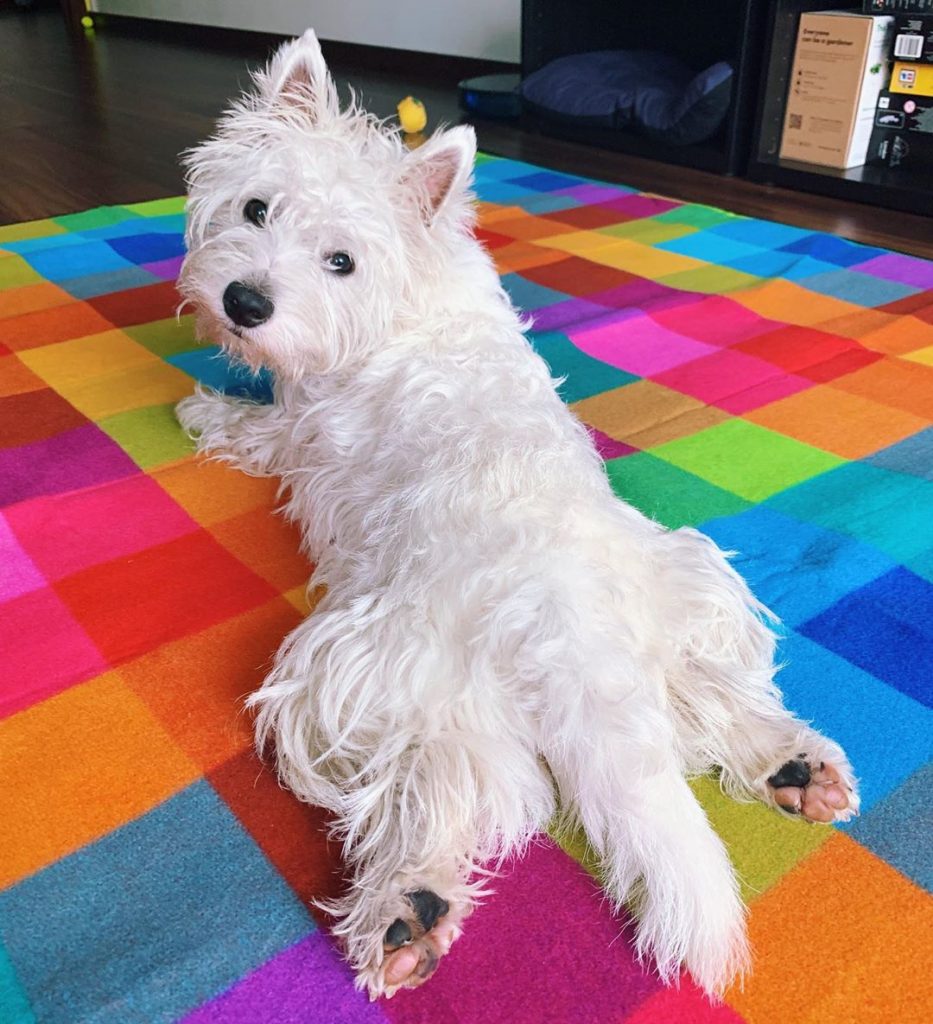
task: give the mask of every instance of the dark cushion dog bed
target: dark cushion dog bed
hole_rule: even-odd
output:
[[[532,110],[544,116],[577,124],[613,128],[632,128],[649,137],[673,145],[686,145],[703,141],[715,134],[727,112],[731,98],[733,70],[727,63],[719,62],[696,75],[678,59],[667,54],[645,51],[602,51],[561,57],[524,78],[521,88],[523,98]]]

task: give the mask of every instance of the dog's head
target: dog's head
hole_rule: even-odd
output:
[[[472,218],[469,188],[476,141],[471,128],[458,127],[435,135],[410,153],[397,134],[354,105],[343,111],[313,31],[280,48],[266,69],[255,76],[255,88],[224,114],[213,137],[185,155],[189,190],[186,258],[178,284],[183,297],[195,307],[200,335],[224,346],[254,368],[265,365],[290,378],[332,371],[365,358],[392,332],[400,318],[417,316],[419,290],[437,274],[437,267],[467,237]]]

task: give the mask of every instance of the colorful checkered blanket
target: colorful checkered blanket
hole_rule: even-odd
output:
[[[565,382],[562,393],[592,430],[617,492],[666,525],[694,524],[740,556],[737,565],[784,622],[781,683],[791,707],[844,744],[863,782],[863,816],[846,828],[808,827],[753,804],[732,804],[705,778],[695,788],[741,874],[757,958],[755,976],[713,1008],[688,981],[668,990],[632,960],[631,929],[600,900],[580,839],[543,840],[507,870],[431,983],[374,1005],[359,995],[308,901],[333,889],[339,868],[319,811],[296,803],[255,759],[240,698],[257,686],[278,642],[303,614],[307,572],[294,531],[273,514],[275,484],[194,459],[171,411],[196,378],[217,387],[250,388],[213,350],[196,346],[188,316],[176,323],[174,283],[182,252],[180,199],[109,208],[0,229],[0,858],[0,1021],[91,1022],[474,1024],[918,1022],[930,1020],[931,882],[930,754],[933,731],[933,264],[836,238],[487,157],[477,167],[483,236],[516,303],[535,313],[534,344]]]

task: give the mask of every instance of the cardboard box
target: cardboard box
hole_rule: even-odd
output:
[[[786,106],[780,157],[844,169],[865,163],[879,92],[887,84],[888,54],[894,20],[891,16],[875,17],[842,11],[801,14]]]
[[[892,92],[925,96],[933,95],[933,65],[914,64],[896,61],[892,67],[890,87]]]
[[[867,163],[892,167],[908,167],[912,169],[933,169],[933,97],[911,96],[884,90],[879,99],[875,117],[875,127],[870,142]]]
[[[901,15],[895,19],[893,56],[897,61],[928,63],[933,64],[933,17],[907,16]]]

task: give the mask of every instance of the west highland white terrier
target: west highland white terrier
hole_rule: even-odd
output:
[[[178,416],[200,449],[251,474],[278,476],[315,571],[309,586],[326,590],[309,617],[286,638],[261,689],[251,697],[260,749],[274,738],[279,776],[301,798],[332,811],[352,882],[330,909],[347,958],[372,998],[424,983],[448,951],[497,869],[561,812],[586,832],[613,902],[629,902],[638,917],[636,952],[653,958],[663,980],[675,980],[682,965],[714,996],[748,965],[745,916],[730,861],[684,777],[718,769],[724,790],[817,822],[844,821],[858,811],[855,778],[841,748],[786,711],[773,680],[775,643],[766,612],[712,541],[693,529],[666,530],[614,496],[587,431],[562,402],[548,368],[523,335],[528,324],[509,302],[487,252],[474,236],[470,184],[476,141],[469,126],[439,132],[415,150],[355,104],[342,111],[315,35],[282,46],[248,94],[223,115],[215,135],[188,155],[188,252],[180,279],[181,295],[195,307],[199,333],[247,364],[274,371],[274,402],[260,405],[201,389],[178,405]]]

